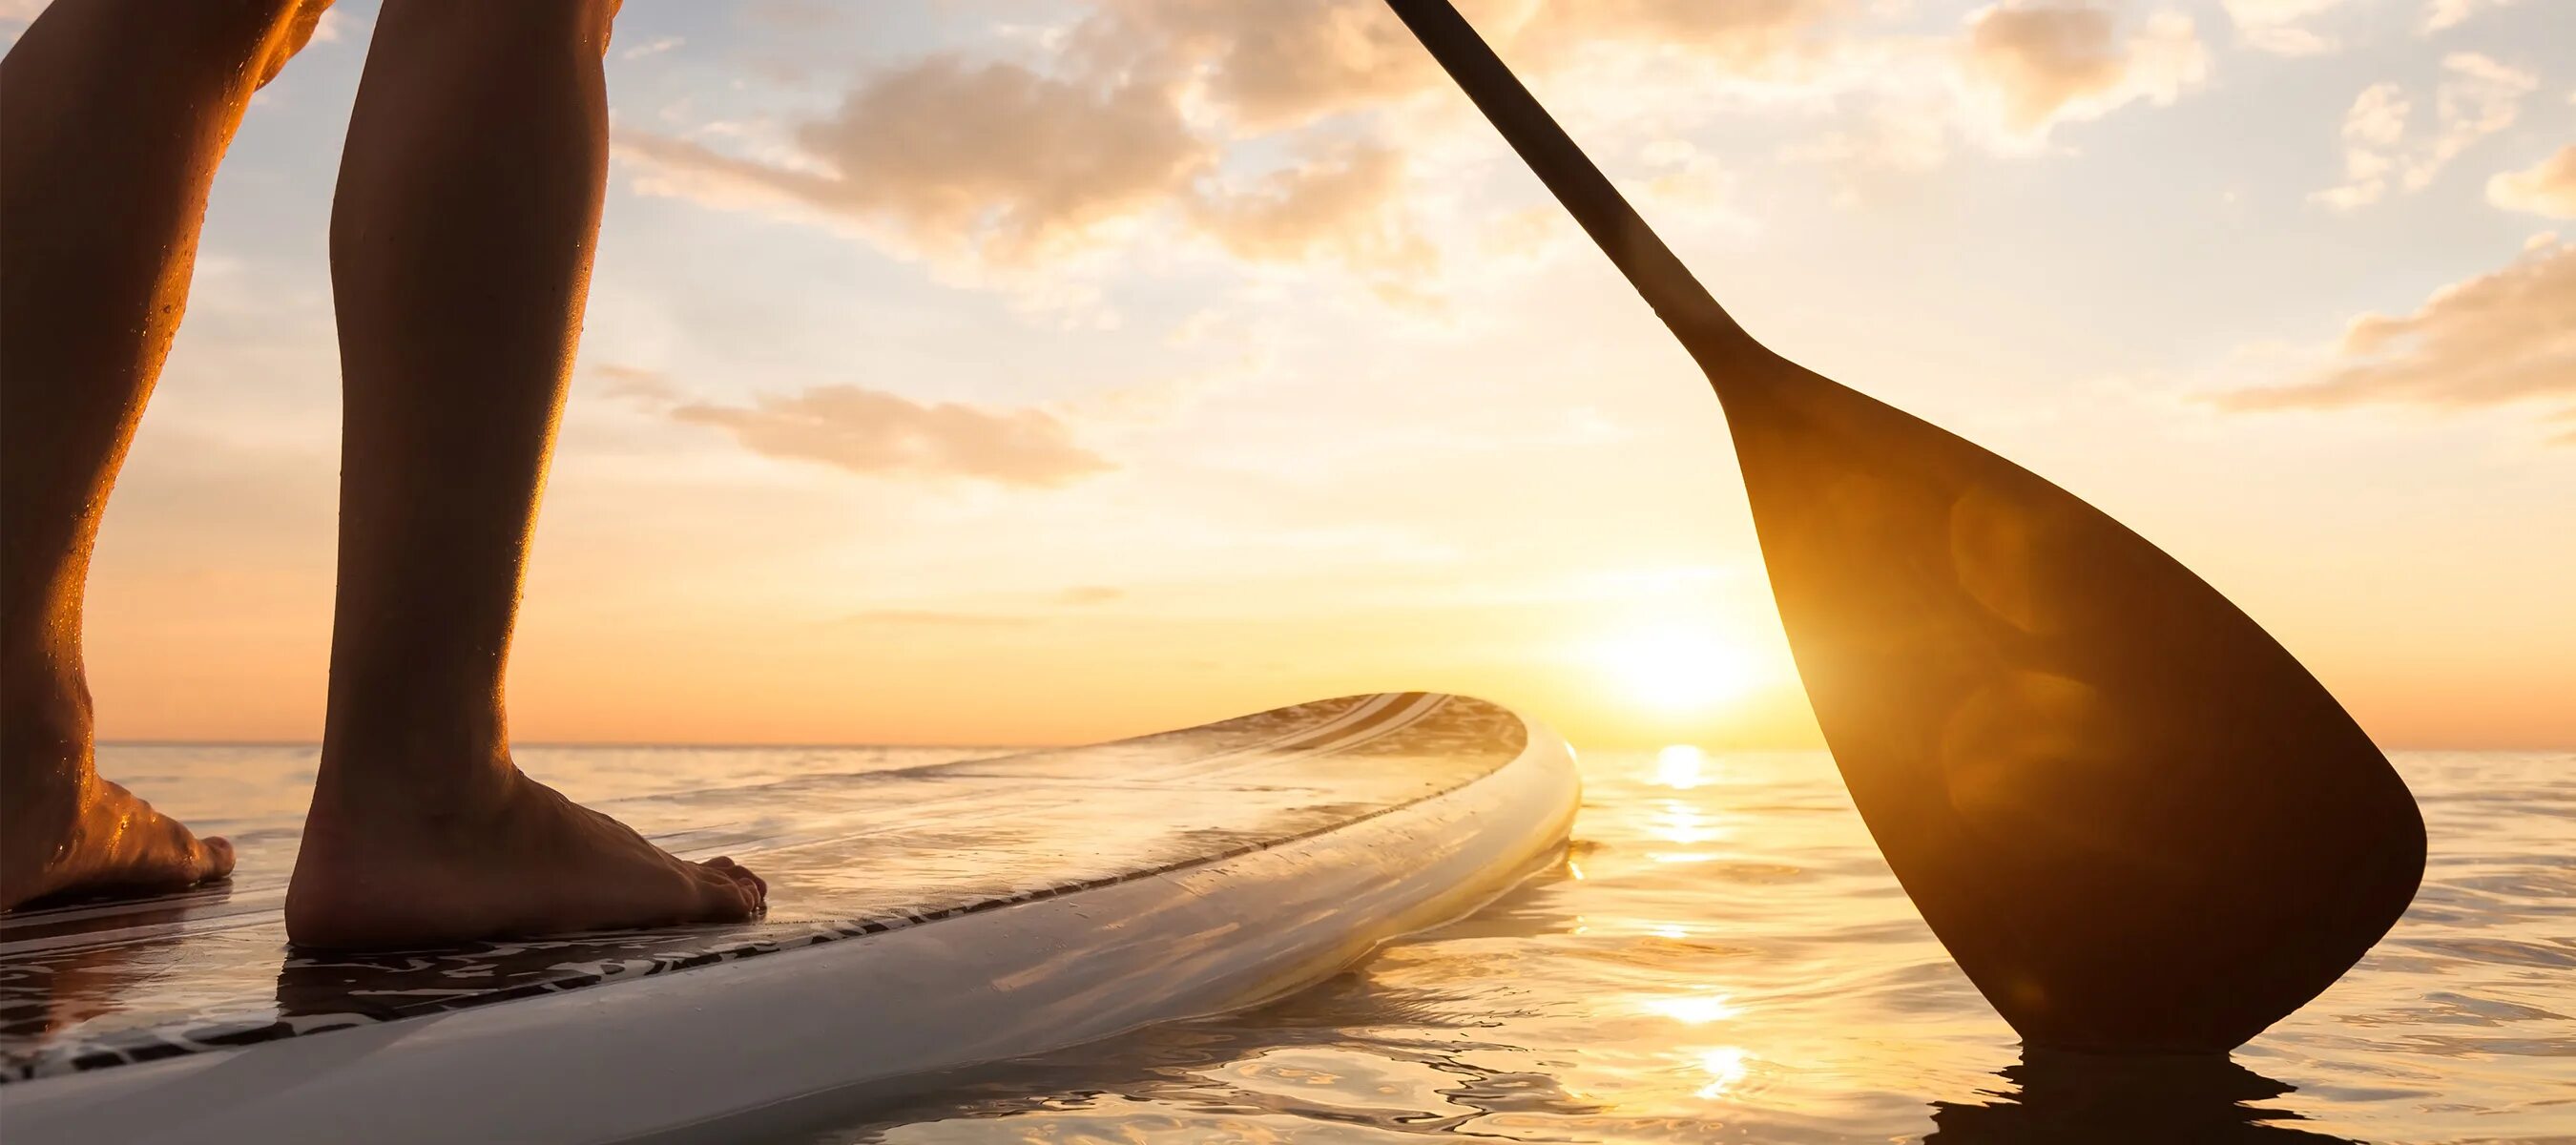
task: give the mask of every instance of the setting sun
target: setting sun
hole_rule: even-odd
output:
[[[1591,649],[1594,663],[1623,702],[1669,714],[1700,713],[1745,696],[1758,683],[1759,673],[1753,657],[1741,646],[1707,629],[1674,626],[1627,633],[1600,642]]]

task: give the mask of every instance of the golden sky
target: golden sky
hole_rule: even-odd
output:
[[[1048,743],[1132,734],[1343,692],[1418,687],[1509,701],[1590,746],[1813,744],[1718,410],[1692,364],[1375,0],[958,0],[857,4],[628,0],[609,63],[618,152],[582,358],[539,537],[511,684],[514,733],[525,741]],[[2576,745],[2576,245],[2552,231],[2576,216],[2576,56],[2576,7],[2553,0],[2227,0],[2223,3],[1486,0],[1467,9],[1745,326],[1790,358],[1971,438],[2083,495],[2184,560],[2272,630],[2391,748]],[[106,738],[310,740],[319,734],[328,635],[338,411],[323,222],[373,5],[344,0],[314,44],[258,99],[215,192],[190,315],[107,521],[91,595],[91,680]]]

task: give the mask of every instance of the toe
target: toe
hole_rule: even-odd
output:
[[[728,860],[721,860],[722,865],[713,867],[720,873],[732,880],[752,905],[752,909],[757,910],[765,908],[766,883],[750,870]]]
[[[749,888],[727,874],[723,868],[701,865],[696,879],[706,917],[713,921],[738,921],[749,918],[757,906]]]
[[[235,868],[236,858],[235,849],[228,839],[218,836],[211,836],[198,840],[200,881],[218,881],[228,878]]]

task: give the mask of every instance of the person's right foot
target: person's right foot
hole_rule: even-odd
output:
[[[12,910],[32,900],[97,894],[141,897],[174,891],[228,876],[235,864],[232,847],[219,837],[201,839],[121,786],[98,778],[91,764],[88,721],[77,712],[44,712],[13,702],[1,749],[7,752],[0,792],[0,911]],[[12,687],[14,701],[41,688]]]
[[[436,809],[385,794],[315,796],[285,907],[287,934],[297,944],[329,949],[398,949],[589,931],[746,920],[765,907],[766,883],[724,857],[703,864],[672,857],[617,820],[579,805],[504,764],[506,780],[456,807]]]

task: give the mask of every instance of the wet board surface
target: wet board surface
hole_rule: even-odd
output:
[[[1381,841],[1288,878],[1333,875],[1333,864],[1384,865],[1375,882],[1406,878],[1403,847],[1423,847],[1423,865],[1491,825],[1517,835],[1497,856],[1560,844],[1573,807],[1570,755],[1550,736],[1551,758],[1533,763],[1533,729],[1508,709],[1480,701],[1420,692],[1323,700],[1196,728],[1092,747],[678,794],[602,805],[684,857],[736,856],[771,882],[771,911],[752,924],[593,935],[382,955],[308,954],[287,947],[281,914],[293,837],[246,838],[230,883],[140,903],[76,904],[0,917],[0,1104],[17,1105],[61,1079],[146,1071],[167,1061],[339,1038],[344,1031],[594,990],[610,996],[626,983],[696,972],[712,983],[741,966],[851,943],[888,944],[969,917],[1109,890],[1223,869],[1228,860],[1409,825],[1406,811],[1439,803],[1515,766],[1562,773],[1514,802],[1550,801],[1540,814],[1498,803],[1510,825],[1486,811],[1422,824],[1421,839]],[[1524,872],[1452,867],[1443,882],[1516,880]]]

